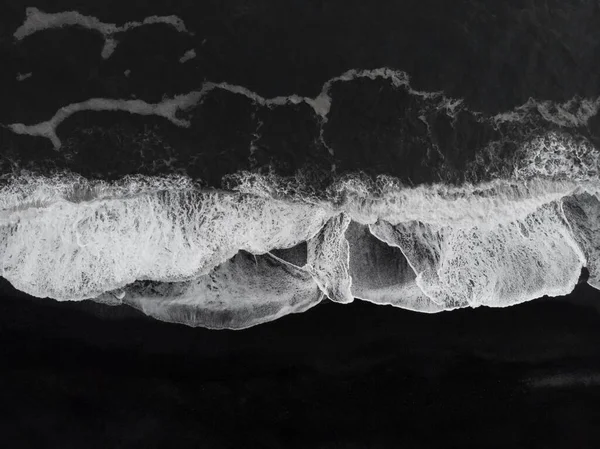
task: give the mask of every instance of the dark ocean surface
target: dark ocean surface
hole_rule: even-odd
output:
[[[1,303],[0,332],[3,366],[0,387],[3,438],[13,447],[101,448],[110,447],[322,448],[457,447],[593,448],[600,442],[597,427],[600,386],[600,315],[593,305],[572,303],[599,300],[597,292],[581,284],[570,298],[541,300],[500,310],[482,308],[428,315],[363,303],[344,305],[325,303],[312,310],[244,331],[210,331],[155,321],[134,311],[96,304],[64,303],[6,295]]]

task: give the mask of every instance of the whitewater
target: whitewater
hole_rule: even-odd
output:
[[[500,180],[465,186],[434,185],[406,187],[385,176],[371,182],[351,175],[337,181],[319,197],[286,192],[287,184],[276,178],[247,173],[238,174],[237,188],[230,191],[201,188],[186,176],[158,177],[132,176],[115,183],[87,180],[77,175],[65,173],[59,176],[21,175],[5,182],[0,191],[0,274],[24,293],[64,301],[93,300],[110,304],[127,304],[161,320],[211,328],[241,329],[311,308],[326,298],[339,303],[351,303],[355,298],[427,313],[477,306],[504,307],[542,297],[564,295],[572,291],[584,266],[590,270],[589,284],[600,287],[598,235],[600,210],[599,185],[593,179],[574,181],[539,176],[528,180]]]

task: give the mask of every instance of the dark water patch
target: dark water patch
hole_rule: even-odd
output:
[[[423,315],[359,302],[344,306],[329,303],[298,315],[240,332],[216,332],[157,322],[142,316],[102,319],[96,311],[84,311],[79,305],[13,296],[17,293],[4,284],[0,310],[0,350],[5,364],[0,391],[7,414],[2,426],[6,436],[29,447],[43,440],[50,448],[70,445],[139,447],[153,445],[161,447],[238,447],[247,443],[288,447],[373,446],[389,447],[404,441],[424,448],[450,444],[496,447],[539,441],[542,447],[568,447],[571,441],[593,442],[597,434],[594,417],[598,410],[595,390],[543,391],[529,388],[523,381],[533,374],[566,367],[592,367],[598,358],[599,316],[564,302],[532,303],[500,310],[482,308],[435,315]]]
[[[378,239],[370,233],[368,226],[362,225],[352,221],[345,233],[350,245],[349,273],[352,278],[352,293],[359,297],[368,299],[373,292],[397,289],[400,290],[399,295],[405,294],[401,290],[402,286],[414,280],[416,276],[414,270],[410,267],[406,258],[399,248],[390,246]]]
[[[460,310],[432,315],[421,314],[387,306],[379,306],[358,301],[350,305],[341,305],[327,302],[304,313],[286,316],[279,320],[241,331],[213,331],[160,322],[142,315],[122,323],[106,323],[87,314],[84,305],[47,299],[32,298],[16,290],[2,279],[2,332],[30,332],[34,335],[52,335],[74,341],[83,340],[94,346],[113,345],[134,349],[142,341],[146,341],[143,351],[149,354],[168,350],[172,355],[194,353],[198,357],[230,350],[264,351],[263,356],[285,361],[303,353],[302,360],[334,364],[361,348],[381,344],[399,354],[409,354],[446,352],[453,353],[465,351],[490,360],[535,363],[567,357],[597,357],[599,353],[598,314],[577,303],[578,296],[588,294],[597,298],[598,292],[583,284],[577,287],[574,293],[564,298],[549,298],[503,309],[481,308]],[[278,335],[277,343],[265,348],[270,335]],[[20,341],[15,340],[12,345],[4,345],[5,350],[17,348]],[[295,347],[296,355],[286,351]],[[336,369],[345,370],[342,363]]]
[[[30,36],[18,43],[20,56],[26,62],[20,71],[33,73],[31,78],[16,85],[7,102],[14,104],[10,116],[10,122],[21,122],[27,124],[33,124],[50,119],[59,108],[68,104],[85,100],[102,95],[101,82],[97,77],[97,71],[101,61],[101,51],[105,41],[100,34],[73,27],[41,31]]]
[[[2,70],[0,70],[0,95],[4,100],[0,107],[0,123],[6,123],[10,122],[15,114],[23,114],[24,107],[21,102],[18,93],[24,89],[17,78],[19,73],[25,74],[30,72],[31,65],[27,61],[25,56],[13,44],[12,39],[8,38],[4,39],[0,38],[0,60],[2,64]]]
[[[199,106],[192,111],[190,118],[191,126],[186,136],[188,141],[180,153],[185,160],[189,160],[188,173],[194,178],[205,179],[211,185],[218,185],[225,174],[234,172],[249,167],[250,146],[253,135],[258,125],[253,113],[255,109],[250,100],[245,97],[224,91],[217,90],[210,93]]]
[[[337,83],[331,89],[332,104],[325,131],[325,139],[334,151],[337,168],[341,172],[350,172],[360,170],[370,174],[386,174],[398,177],[401,181],[417,183],[434,181],[436,165],[440,164],[440,157],[432,146],[427,125],[419,117],[420,112],[418,100],[404,89],[396,89],[389,81],[362,79],[358,79],[351,82]]]
[[[195,72],[189,64],[183,65],[179,61],[186,51],[194,47],[194,42],[192,37],[175,29],[170,25],[159,23],[158,24],[146,25],[115,35],[119,43],[113,54],[101,67],[100,78],[104,79],[109,75],[118,76],[123,74],[126,70],[130,71],[127,81],[127,96],[138,98],[151,103],[158,103],[166,96],[171,98],[175,95],[188,93],[201,85],[203,76]]]
[[[307,262],[307,258],[308,250],[306,241],[301,243],[291,248],[279,249],[274,249],[270,251],[270,253],[281,259],[291,263],[299,267],[303,267]]]
[[[130,174],[161,175],[172,173],[179,167],[173,163],[177,158],[177,153],[169,141],[169,137],[179,132],[178,128],[162,118],[151,116],[143,116],[122,112],[107,112],[85,111],[71,116],[58,127],[57,133],[63,144],[59,151],[65,158],[65,168],[89,178],[114,180]]]
[[[443,161],[443,171],[442,178],[451,181],[464,181],[467,173],[466,168],[473,163],[478,155],[482,153],[487,146],[500,140],[500,133],[494,129],[491,123],[477,119],[472,112],[462,110],[454,117],[438,113],[430,124],[434,143],[441,154]]]
[[[578,280],[578,284],[585,283],[589,279],[590,273],[589,275],[589,270],[585,267],[583,267],[579,278]]]
[[[330,172],[334,159],[330,154],[326,146],[319,140],[320,128],[320,121],[312,108],[304,103],[296,105],[288,105],[269,108],[261,108],[255,113],[258,124],[252,143],[252,154],[251,158],[255,167],[267,167],[285,176],[292,176],[300,167],[311,167],[314,171]]]
[[[39,137],[33,137],[25,135],[17,135],[10,130],[0,126],[0,174],[3,175],[18,173],[22,170],[27,170],[39,173],[48,173],[60,170],[65,166],[64,156],[55,150],[51,143],[48,139]]]

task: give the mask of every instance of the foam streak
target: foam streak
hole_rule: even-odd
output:
[[[57,150],[62,145],[56,134],[56,127],[73,114],[84,111],[126,111],[133,114],[162,116],[179,127],[190,127],[189,121],[177,117],[175,113],[187,110],[199,104],[207,94],[214,90],[221,90],[246,97],[258,106],[270,108],[305,103],[311,107],[320,120],[320,141],[333,155],[333,150],[324,140],[323,133],[333,100],[330,95],[330,90],[335,83],[352,81],[361,78],[389,80],[397,89],[404,88],[411,94],[434,102],[429,107],[438,110],[444,110],[449,116],[454,116],[462,110],[468,110],[461,100],[447,97],[441,92],[423,92],[411,88],[409,75],[405,72],[384,67],[379,69],[365,70],[352,69],[325,82],[319,94],[315,98],[300,96],[295,94],[266,98],[243,86],[231,84],[227,82],[205,82],[200,89],[152,104],[139,100],[111,99],[97,98],[64,106],[49,120],[31,125],[20,123],[5,125],[15,133],[49,138]],[[488,118],[477,112],[470,111],[478,121],[490,120],[497,125],[508,122],[522,122],[532,118],[533,113],[539,113],[544,120],[565,127],[585,126],[588,120],[597,113],[600,106],[600,99],[590,100],[575,99],[563,104],[555,104],[530,100],[525,104],[511,111]]]
[[[94,17],[83,15],[76,11],[70,11],[54,13],[46,13],[34,7],[28,7],[26,10],[26,18],[23,24],[13,33],[14,39],[21,40],[28,36],[44,30],[64,27],[69,26],[77,26],[100,33],[103,37],[105,42],[101,55],[105,59],[110,57],[118,45],[118,41],[115,37],[116,34],[125,32],[142,26],[159,23],[169,25],[179,32],[193,34],[187,29],[183,21],[175,15],[167,16],[151,16],[146,18],[141,22],[128,22],[119,27],[113,23],[105,23]]]

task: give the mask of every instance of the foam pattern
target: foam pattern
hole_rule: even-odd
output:
[[[598,243],[600,240],[600,203],[597,194],[593,195],[586,192],[580,194],[565,198],[563,202],[563,210],[570,225],[574,238],[582,249],[586,257],[586,266],[589,272],[589,278],[587,282],[595,288],[600,289],[600,250]]]
[[[256,256],[240,250],[235,256],[214,268],[208,273],[183,282],[149,282],[137,281],[121,290],[102,295],[97,301],[108,303],[123,303],[133,306],[148,315],[164,321],[180,323],[195,327],[200,326],[213,329],[242,329],[276,319],[284,315],[302,312],[318,304],[325,297],[308,271],[283,262],[269,254]]]
[[[390,246],[375,237],[370,231],[369,227],[355,222],[351,222],[345,234],[349,244],[349,272],[352,279],[352,295],[356,298],[383,305],[391,305],[418,312],[433,313],[445,310],[443,306],[438,304],[425,295],[416,282],[416,274],[401,251],[394,246]]]
[[[240,250],[263,254],[274,248],[291,247],[314,236],[329,218],[325,210],[306,204],[298,204],[243,195],[234,195],[218,192],[200,192],[185,189],[142,194],[116,199],[97,199],[81,202],[73,202],[63,199],[42,205],[3,211],[0,243],[2,275],[18,288],[34,296],[48,296],[61,300],[78,300],[91,298],[141,279],[169,282],[187,280],[206,273],[232,257]]]
[[[552,296],[564,295],[573,290],[586,259],[582,251],[574,239],[561,211],[560,203],[551,203],[522,219],[488,228],[458,228],[413,222],[394,225],[381,221],[369,227],[377,237],[391,245],[400,248],[417,274],[416,282],[427,296],[445,308],[485,305],[495,307],[503,307],[528,301],[545,295]]]
[[[354,301],[350,288],[352,280],[348,272],[349,245],[345,237],[345,232],[350,222],[350,218],[343,213],[331,218],[328,222],[316,236],[308,241],[308,259],[307,266],[320,287],[331,300],[340,303],[348,303]]]
[[[455,187],[437,185],[406,188],[384,177],[372,185],[359,178],[342,179],[319,199],[302,197],[298,188],[289,193],[270,178],[276,196],[262,187],[254,193],[251,186],[241,186],[238,191],[203,190],[185,178],[129,178],[109,185],[66,174],[58,177],[23,176],[3,183],[0,207],[0,259],[2,275],[17,288],[32,295],[63,300],[95,299],[104,303],[129,304],[156,318],[195,326],[241,329],[309,308],[325,298],[345,304],[356,298],[428,313],[470,306],[504,307],[546,295],[555,296],[571,292],[584,265],[590,270],[590,284],[598,288],[600,254],[596,248],[600,207],[596,186],[590,181],[572,182],[564,179],[504,180],[493,183]]]

